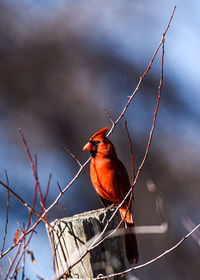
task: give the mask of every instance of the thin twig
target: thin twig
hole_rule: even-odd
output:
[[[30,150],[29,148],[26,140],[21,129],[19,129],[19,132],[23,143],[27,154],[27,156],[29,160],[31,167],[37,190],[39,195],[40,201],[40,203],[42,207],[41,213],[39,214],[40,216],[43,210],[45,213],[45,201],[48,194],[50,181],[51,177],[51,174],[49,180],[49,181],[47,185],[47,191],[46,189],[45,199],[43,199],[43,198],[39,181],[38,177],[37,164],[37,154],[34,155],[34,163],[33,161]],[[46,213],[45,217],[48,224],[48,217]]]
[[[108,112],[107,112],[105,108],[104,110],[108,118],[112,124],[113,126],[114,124],[114,122],[112,118]]]
[[[43,217],[56,205],[58,204],[58,202],[62,196],[62,195],[78,178],[79,177],[82,170],[87,164],[89,162],[90,158],[82,165],[82,166],[78,171],[74,177],[70,182],[58,196],[55,200],[45,211],[42,215],[40,215],[32,208],[28,205],[29,206],[26,206],[27,204],[16,194],[16,196],[23,205],[27,207],[30,210],[28,211],[33,211],[34,214],[39,218],[32,226],[29,230],[28,230],[21,236],[16,244],[14,244],[8,248],[1,256],[0,254],[0,259],[4,256],[6,255],[12,250],[23,240],[24,236],[25,236],[35,230],[36,226],[41,222],[41,220],[45,223],[53,230],[55,229],[49,224],[47,222]],[[0,185],[3,185],[7,190],[7,186],[4,183],[0,181]],[[10,193],[11,192],[14,196],[15,194],[12,190],[13,189],[9,189]]]
[[[19,245],[14,257],[13,258],[10,263],[10,265],[4,278],[4,280],[6,280],[8,277],[14,264],[16,260],[19,255],[21,247],[22,244]]]
[[[34,208],[36,203],[37,193],[37,188],[35,184],[34,191],[34,196],[32,206],[33,210]],[[32,221],[32,213],[34,212],[30,211],[29,219],[27,225],[25,232],[27,232],[30,225]]]
[[[6,218],[4,232],[3,240],[2,245],[0,256],[2,255],[4,249],[5,243],[6,238],[7,234],[8,221],[9,207],[10,195],[8,190],[7,193],[7,201],[6,214]],[[6,170],[5,171],[6,178],[7,184],[8,185],[9,185],[9,181],[8,176]]]
[[[132,146],[131,139],[131,137],[130,137],[127,125],[127,121],[125,121],[125,127],[128,139],[129,145],[129,149],[131,154],[132,170],[132,181],[131,185],[133,185],[134,181],[135,173],[135,169],[134,158]]]
[[[46,211],[45,204],[46,199],[49,191],[51,176],[51,174],[50,174],[47,186],[46,191],[44,198],[43,200],[43,198],[40,185],[39,182],[37,168],[37,157],[36,153],[34,157],[35,161],[35,165],[32,159],[30,151],[28,145],[24,136],[21,130],[19,131],[27,153],[27,155],[31,165],[32,171],[35,181],[36,186],[39,194],[40,202],[40,203],[42,207],[41,211],[39,215],[41,215],[44,210],[44,212]],[[47,212],[44,216],[47,223],[49,226],[48,219]],[[55,260],[53,260],[53,267],[55,268]],[[48,232],[49,231],[49,227],[47,227]],[[51,240],[50,238],[50,242],[54,242]],[[52,228],[51,225],[50,227]],[[55,269],[53,270],[55,271]]]
[[[62,190],[60,185],[57,181],[57,185],[59,189],[60,193],[61,194],[62,194]]]
[[[192,229],[192,227],[193,229],[195,225],[194,224],[189,217],[183,217],[182,222],[182,223],[184,226],[188,231],[189,233]],[[199,246],[200,246],[200,232],[198,229],[192,236]]]
[[[33,212],[37,217],[45,223],[53,230],[55,229],[43,218],[44,214],[42,215],[39,214],[29,205],[16,193],[9,187],[1,181],[0,180],[0,185],[1,185],[5,188],[17,198],[27,209],[28,207],[28,210]],[[45,213],[46,215],[46,212]],[[3,257],[3,254],[2,255]]]
[[[74,154],[65,146],[64,147],[64,148],[69,154],[77,163],[80,167],[82,166],[80,162]]]
[[[155,107],[153,122],[149,137],[149,139],[147,145],[145,154],[143,159],[138,169],[135,179],[134,186],[136,181],[137,183],[137,180],[140,174],[142,167],[143,167],[146,160],[148,156],[152,139],[153,134],[155,127],[157,115],[160,101],[161,92],[163,80],[163,74],[164,56],[164,40],[163,38],[162,47],[162,53],[161,66],[161,70],[160,83],[158,89],[158,94],[156,108]]]
[[[141,76],[137,85],[131,96],[130,95],[129,99],[121,113],[117,119],[113,124],[110,130],[107,135],[108,136],[111,134],[114,128],[124,115],[126,111],[132,100],[136,94],[140,87],[143,81],[143,80],[149,71],[158,52],[163,43],[164,40],[167,32],[171,24],[171,22],[173,18],[176,8],[176,6],[174,6],[170,19],[166,28],[164,32],[161,40],[159,43],[157,48],[154,53],[148,66],[142,76]]]
[[[26,236],[23,240],[23,244],[22,257],[22,280],[24,280],[25,274],[25,263],[26,251],[25,247],[26,249]],[[25,226],[23,224],[23,230],[25,230]],[[17,266],[16,267],[17,269]]]
[[[128,206],[127,207],[125,217],[126,215],[128,210],[132,202],[133,198],[133,189],[134,185],[135,171],[134,157],[133,152],[131,140],[131,138],[129,134],[127,123],[127,121],[125,121],[125,127],[128,139],[129,145],[129,149],[131,154],[132,170],[132,176],[131,187],[132,189],[131,194],[129,200]]]
[[[34,156],[35,164],[34,164],[29,148],[26,140],[21,129],[19,129],[19,132],[23,143],[27,154],[28,159],[30,163],[34,179],[35,179],[35,183],[37,188],[40,200],[40,201],[43,211],[45,211],[44,203],[41,190],[38,177],[37,172],[37,155],[35,154]]]
[[[44,198],[44,206],[49,192],[51,177],[52,179],[52,174],[50,173],[47,185],[46,192]]]
[[[31,156],[28,156],[31,166],[34,179],[35,179],[35,182],[39,196],[41,207],[42,205],[42,210],[45,211],[44,200],[43,198],[41,189],[38,177],[38,172],[37,167],[38,165],[37,154],[34,154],[34,158],[35,164],[34,163],[32,160]],[[30,155],[29,149],[27,143],[26,144],[26,149]]]
[[[26,243],[24,242],[25,238],[23,240],[23,251],[21,253],[20,257],[19,257],[17,262],[16,263],[15,268],[14,266],[13,272],[10,277],[11,280],[17,270],[17,266],[18,267],[20,262],[21,262],[23,256],[25,259],[26,248],[30,243],[31,239],[33,235],[33,231],[32,231],[30,236],[29,237],[27,242]],[[23,274],[23,263],[22,265],[22,276]],[[25,261],[24,259],[23,262]],[[24,264],[25,266],[25,263]]]
[[[162,253],[158,256],[143,264],[133,267],[132,267],[128,269],[118,273],[114,273],[109,275],[95,278],[92,280],[107,279],[117,276],[121,276],[120,275],[128,273],[134,270],[140,269],[149,265],[155,262],[156,262],[176,249],[189,237],[198,229],[200,228],[200,224],[198,224],[195,228],[186,235],[178,242],[172,247],[169,249]]]

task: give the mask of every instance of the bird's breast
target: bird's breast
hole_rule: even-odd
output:
[[[94,187],[97,193],[102,197],[116,204],[121,203],[122,199],[118,182],[118,178],[117,167],[114,161],[108,158],[93,158],[91,161],[90,172],[91,180]]]

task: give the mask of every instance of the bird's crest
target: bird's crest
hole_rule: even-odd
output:
[[[101,139],[105,139],[106,137],[106,135],[108,131],[110,128],[111,127],[107,127],[103,128],[96,132],[90,139],[90,140]]]

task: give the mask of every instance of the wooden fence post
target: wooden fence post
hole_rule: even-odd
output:
[[[56,273],[58,278],[82,255],[92,242],[102,231],[115,208],[112,209],[104,208],[83,213],[69,217],[55,220],[51,224],[55,229],[56,231],[48,230],[51,245],[55,261]],[[91,279],[100,275],[107,275],[116,272],[123,271],[126,267],[126,256],[124,248],[124,238],[123,234],[114,234],[114,236],[108,238],[100,245],[92,250],[79,262],[70,270],[69,278],[82,279]],[[114,218],[109,224],[107,231],[107,233],[118,225],[121,219],[119,214],[117,213]],[[125,274],[122,279],[127,279]],[[124,231],[121,228],[118,232]],[[120,279],[116,277],[112,279]],[[67,279],[63,277],[62,279]]]

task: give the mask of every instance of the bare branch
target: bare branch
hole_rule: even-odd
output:
[[[164,40],[163,38],[162,45],[162,53],[161,68],[161,72],[160,83],[158,89],[158,94],[156,108],[154,114],[153,122],[149,137],[149,139],[147,145],[145,154],[143,159],[138,169],[135,179],[134,185],[135,185],[137,181],[141,171],[148,156],[152,139],[153,134],[155,127],[157,115],[158,110],[159,106],[161,91],[163,80],[163,72],[164,54]]]
[[[22,260],[22,280],[24,279],[24,275],[25,263],[25,258],[26,248],[30,243],[31,239],[33,235],[33,231],[32,231],[29,237],[27,243],[25,238],[24,237],[23,242],[23,249],[20,256],[19,255],[18,261],[17,261],[12,273],[10,276],[10,279],[12,279],[17,271],[17,269],[19,265],[19,264],[21,261]],[[23,260],[21,259],[23,258]]]
[[[35,163],[33,162],[31,154],[26,140],[21,129],[19,129],[19,132],[27,154],[27,156],[29,160],[32,170],[33,176],[35,180],[36,187],[39,195],[40,201],[41,207],[42,205],[42,210],[41,212],[46,210],[45,207],[44,202],[46,200],[46,196],[45,199],[45,200],[43,198],[40,185],[39,182],[37,168],[37,156],[35,153],[34,157]],[[50,181],[48,183],[46,192],[45,196],[49,195],[48,194]],[[47,225],[48,223],[49,225],[48,221],[47,212],[44,217],[46,218]],[[41,213],[39,214],[41,218]],[[51,179],[51,174],[50,177]]]
[[[26,249],[26,236],[23,240],[23,244],[22,257],[23,258],[22,263],[22,280],[24,279],[25,275],[25,264],[26,252],[25,247]],[[16,271],[17,268],[20,262],[20,260],[16,267],[14,271]],[[25,231],[25,226],[23,226],[23,230]],[[32,235],[31,236],[32,238]],[[29,241],[30,243],[30,240]]]
[[[57,181],[57,185],[61,194],[62,194],[62,190],[59,183]]]
[[[176,249],[189,237],[198,229],[200,228],[200,224],[197,225],[197,226],[186,235],[178,242],[172,247],[164,252],[162,253],[158,256],[143,264],[133,267],[130,268],[124,271],[117,273],[112,274],[105,276],[94,278],[93,280],[103,279],[107,279],[111,278],[115,276],[120,276],[120,275],[128,273],[135,270],[140,269],[149,265],[155,262],[156,262]]]
[[[9,207],[10,195],[8,190],[7,193],[7,201],[6,214],[6,218],[4,232],[3,240],[2,245],[0,256],[2,255],[4,249],[6,237],[7,235],[8,219],[8,215]],[[5,173],[7,184],[8,185],[9,185],[9,181],[8,176],[6,171],[5,169]]]
[[[65,188],[62,192],[62,194],[60,194],[54,202],[54,203],[51,204],[49,208],[45,210],[45,212],[41,216],[18,196],[16,193],[2,182],[0,180],[0,185],[1,185],[7,189],[10,192],[25,206],[31,211],[38,216],[39,219],[38,220],[33,226],[20,237],[17,243],[12,245],[8,250],[3,253],[0,257],[1,258],[7,254],[14,248],[18,245],[23,243],[20,243],[24,238],[27,234],[31,233],[32,234],[35,228],[41,220],[47,224],[53,231],[55,229],[45,221],[43,218],[49,210],[53,208],[58,202],[61,196],[74,182],[79,176],[82,170],[82,168],[84,168],[89,161],[91,159],[89,158],[82,166],[79,170],[76,175],[71,181]]]
[[[10,265],[4,278],[4,280],[6,280],[8,277],[14,264],[16,260],[19,255],[21,247],[22,244],[19,245],[14,257],[13,258],[10,263]]]
[[[108,118],[112,124],[113,127],[115,125],[113,120],[109,113],[105,110],[107,109],[104,109],[105,112]]]
[[[35,168],[34,163],[32,159],[31,154],[28,147],[27,142],[25,138],[21,129],[19,129],[19,132],[23,143],[27,154],[27,156],[30,162],[33,173],[35,173],[34,169],[35,171]],[[33,174],[34,176],[35,178],[35,174]]]
[[[65,146],[64,147],[64,148],[69,154],[77,163],[81,168],[82,166],[82,165],[75,155]]]
[[[194,224],[189,217],[184,217],[182,220],[182,222],[185,228],[190,232],[195,226]],[[195,231],[192,235],[192,236],[199,246],[200,246],[200,231],[199,230]]]
[[[26,140],[21,129],[19,129],[19,132],[23,143],[30,163],[33,175],[39,196],[41,205],[43,210],[45,211],[44,203],[41,190],[38,178],[37,171],[37,155],[35,154],[34,156],[35,164],[34,164],[29,148]]]
[[[34,196],[32,206],[33,210],[34,208],[36,203],[37,189],[36,185],[35,184],[34,192]],[[32,219],[32,213],[34,212],[30,211],[29,219],[27,225],[25,232],[27,232],[28,229],[31,223]]]
[[[171,24],[171,22],[173,18],[176,8],[176,6],[174,6],[173,11],[171,15],[170,19],[166,28],[163,34],[162,38],[157,47],[157,48],[154,53],[148,66],[143,74],[140,78],[138,83],[135,89],[132,94],[129,98],[129,99],[121,113],[117,119],[114,123],[114,124],[111,128],[108,134],[109,135],[111,134],[114,128],[124,115],[126,111],[132,100],[138,91],[143,81],[143,80],[149,71],[159,50],[162,45],[165,38],[167,32]]]
[[[39,195],[40,203],[42,207],[42,210],[45,211],[44,201],[43,198],[40,185],[38,177],[37,162],[38,162],[37,159],[37,154],[34,155],[35,165],[31,158],[31,156],[28,156],[28,157],[30,160],[30,162],[32,170],[33,176],[35,180],[36,187]],[[29,149],[27,143],[26,149],[30,155]]]
[[[131,140],[128,129],[127,125],[127,121],[125,121],[125,127],[128,139],[129,145],[129,149],[131,153],[132,170],[132,181],[131,185],[133,185],[134,181],[135,174],[135,170],[134,159],[132,145]]]
[[[60,203],[57,203],[58,206],[63,209],[66,210],[66,207]]]
[[[1,181],[0,180],[0,185],[1,185],[5,188],[17,198],[27,209],[28,207],[28,210],[33,212],[37,217],[45,223],[53,230],[55,229],[43,218],[43,215],[38,214],[33,208],[24,201],[23,200],[18,194],[14,192],[11,188],[6,185]],[[46,214],[46,211],[45,212]]]
[[[52,179],[52,174],[50,173],[47,185],[46,192],[44,198],[44,206],[49,192],[51,177]]]

